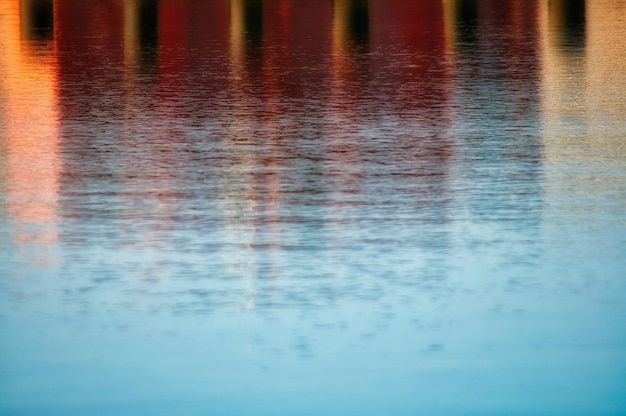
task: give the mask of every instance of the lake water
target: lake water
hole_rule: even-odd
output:
[[[0,0],[0,415],[326,415],[625,415],[626,406],[626,2],[622,0]]]

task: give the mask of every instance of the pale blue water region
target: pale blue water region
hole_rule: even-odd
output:
[[[0,149],[0,415],[39,415],[622,415],[626,413],[626,57],[619,39],[626,38],[626,5],[616,1],[334,1],[107,1],[94,2],[1,0],[0,21]]]

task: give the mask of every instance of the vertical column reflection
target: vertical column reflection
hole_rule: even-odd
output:
[[[586,35],[586,0],[551,0],[547,5],[549,26],[552,33],[551,36],[561,47],[575,51],[584,48]]]
[[[256,281],[261,265],[258,250],[267,247],[261,219],[267,207],[262,190],[266,179],[275,175],[268,171],[264,161],[271,160],[270,155],[264,153],[261,142],[272,138],[267,137],[268,128],[264,124],[263,97],[267,86],[264,71],[264,51],[263,44],[264,34],[265,3],[261,0],[230,0],[230,37],[231,89],[234,99],[228,123],[226,138],[229,158],[224,174],[223,190],[225,199],[222,205],[227,226],[225,238],[226,255],[228,271],[244,277],[246,285],[242,307],[254,308],[257,300]]]
[[[542,3],[542,100],[544,133],[563,131],[568,128],[568,120],[584,119],[585,88],[585,58],[586,52],[584,36],[580,39],[578,35],[585,32],[584,2],[565,0]],[[553,139],[557,140],[561,137],[568,140],[557,133]],[[567,35],[572,32],[576,34],[572,37]]]
[[[448,223],[449,207],[454,197],[449,188],[450,180],[451,159],[455,151],[455,143],[451,140],[452,100],[452,77],[446,50],[444,8],[441,1],[421,1],[397,0],[371,1],[371,46],[374,94],[388,99],[375,101],[379,111],[377,119],[379,135],[386,140],[380,142],[385,150],[367,158],[381,167],[379,171],[395,179],[389,185],[397,189],[387,197],[398,198],[402,206],[410,205],[414,208],[411,218],[416,224],[405,237],[415,248],[415,256],[424,260],[424,268],[420,271],[424,278],[441,277],[446,274],[446,261],[443,256],[450,246],[449,228],[441,225]]]
[[[339,43],[350,41],[350,42],[368,44],[370,29],[369,6],[368,0],[333,0],[332,4],[333,10],[333,25],[334,39]]]
[[[53,0],[21,0],[20,5],[20,22],[22,39],[31,40],[44,40],[48,41],[52,40],[54,31],[53,26],[54,4]]]
[[[503,220],[513,219],[517,226],[511,238],[534,238],[542,219],[543,191],[542,185],[543,151],[540,136],[540,79],[541,71],[540,16],[539,9],[541,1],[511,0],[444,0],[448,28],[449,52],[454,80],[453,96],[454,108],[454,128],[457,146],[457,159],[455,177],[473,185],[458,203],[465,208],[470,219],[485,225],[482,234],[462,237],[462,241],[474,240],[492,244],[491,238],[498,233],[508,232]],[[521,252],[506,252],[503,261],[528,254]]]
[[[261,48],[263,33],[263,0],[231,0],[230,4],[231,22],[230,20],[231,46],[231,52],[233,67],[234,71],[248,70],[252,70],[260,67],[258,60],[263,52]],[[239,80],[243,77],[238,76]]]
[[[626,40],[626,2],[618,0],[587,0],[586,5],[586,43],[588,50],[586,55],[587,87],[586,95],[587,103],[586,116],[588,120],[589,141],[585,146],[585,153],[595,159],[594,168],[590,173],[588,180],[584,181],[583,195],[591,195],[599,190],[594,196],[603,202],[601,215],[609,221],[604,227],[614,230],[614,224],[621,224],[621,230],[610,234],[605,243],[620,262],[616,263],[623,266],[623,253],[620,249],[626,242],[624,231],[624,209],[626,203],[626,49],[624,41]],[[623,268],[614,275],[622,277]],[[602,185],[598,187],[599,178]]]
[[[623,136],[626,120],[626,57],[626,48],[624,44],[626,29],[626,3],[618,0],[589,0],[585,9],[586,23],[585,37],[588,50],[586,64],[588,75],[588,90],[589,108],[588,113],[592,121],[592,131],[596,140],[601,140],[603,136],[610,139],[607,145],[616,147],[608,152],[617,156],[615,150],[621,150],[620,155],[624,156],[626,149],[623,144]],[[606,135],[608,129],[613,129],[613,134]]]
[[[158,13],[157,0],[124,0],[124,39],[125,61],[128,74],[134,77],[141,76],[141,72],[153,72],[157,64],[156,52],[158,35],[157,37]],[[132,82],[132,78],[127,81]]]
[[[370,12],[368,0],[333,0],[332,5],[332,69],[329,95],[327,105],[326,125],[327,133],[324,139],[325,179],[328,189],[326,220],[331,224],[342,222],[348,224],[361,203],[365,176],[363,168],[364,160],[363,148],[364,140],[361,133],[365,125],[369,124],[374,109],[368,107],[371,67],[368,53],[370,46]],[[340,247],[350,244],[351,235],[334,232],[329,235],[331,246]]]
[[[46,247],[51,248],[58,243],[58,218],[59,182],[62,166],[59,137],[56,89],[57,83],[57,67],[53,52],[53,43],[52,0],[35,0],[25,1],[10,0],[0,2],[0,16],[19,16],[19,20],[4,19],[0,27],[0,43],[5,48],[0,55],[0,82],[1,142],[7,157],[0,176],[7,194],[6,214],[10,221],[9,228],[13,244],[20,248],[28,263],[43,265],[51,264],[57,260],[55,256],[47,252]]]
[[[113,0],[90,2],[71,0],[55,0],[55,47],[58,65],[58,97],[65,170],[61,178],[61,192],[73,198],[64,198],[61,204],[64,217],[71,218],[77,226],[64,229],[63,239],[65,243],[76,244],[85,242],[85,230],[80,228],[91,220],[100,219],[96,223],[102,231],[90,234],[88,240],[93,244],[103,244],[103,235],[117,234],[120,230],[108,226],[117,216],[119,205],[116,194],[120,189],[120,177],[124,171],[124,142],[118,139],[121,129],[120,119],[124,109],[121,90],[123,86],[125,54],[124,47],[124,3]],[[93,197],[99,193],[101,197]]]
[[[621,216],[621,210],[626,204],[624,183],[622,174],[626,168],[626,149],[623,144],[626,133],[626,104],[623,98],[626,94],[626,53],[621,40],[626,32],[626,4],[618,0],[595,0],[591,1],[563,0],[546,3],[542,8],[543,26],[542,56],[543,60],[542,85],[542,136],[546,150],[546,160],[549,168],[546,177],[546,191],[551,198],[552,203],[571,215],[576,215],[585,202],[594,206],[602,204],[602,217],[611,220],[613,213]],[[591,196],[595,201],[588,201]]]

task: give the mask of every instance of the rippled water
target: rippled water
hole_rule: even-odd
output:
[[[0,291],[0,414],[7,415],[386,415],[620,415],[626,412],[626,52],[626,3],[620,0],[517,1],[513,0],[319,0],[0,0]]]

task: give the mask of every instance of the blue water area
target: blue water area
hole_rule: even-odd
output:
[[[615,0],[478,0],[99,0],[0,0],[0,261],[0,415],[129,415],[313,415],[614,416],[626,414],[626,49],[626,2]]]

